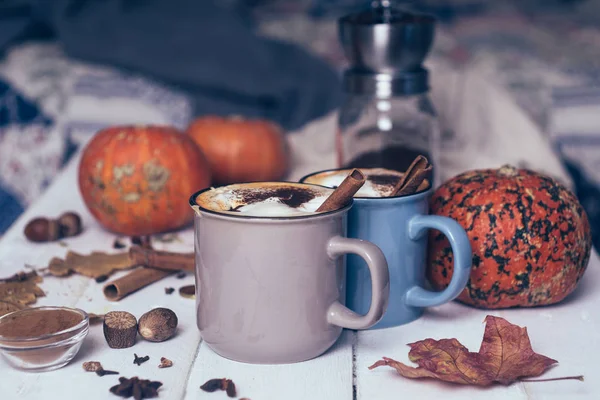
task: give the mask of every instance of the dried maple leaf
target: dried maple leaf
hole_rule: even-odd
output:
[[[109,254],[102,252],[93,252],[88,255],[82,255],[75,252],[68,251],[64,259],[56,257],[51,260],[48,267],[49,272],[55,276],[66,276],[73,272],[92,278],[97,278],[103,276],[108,276],[114,271],[130,269],[136,265],[130,258],[128,252],[113,254]]]
[[[409,359],[417,364],[415,368],[389,358],[384,358],[368,368],[372,369],[382,366],[389,366],[395,369],[401,376],[408,378],[432,378],[454,383],[483,386],[487,386],[495,382],[507,385],[521,378],[541,375],[546,369],[558,361],[533,352],[526,329],[512,324],[502,318],[491,316],[485,318],[486,325],[483,339],[479,352],[471,352],[455,339],[445,339],[439,340],[427,339],[410,344]]]
[[[25,305],[34,303],[38,297],[42,297],[46,295],[41,288],[36,284],[42,282],[42,277],[33,272],[26,273],[20,272],[8,278],[0,280],[0,316],[19,309],[25,308]]]

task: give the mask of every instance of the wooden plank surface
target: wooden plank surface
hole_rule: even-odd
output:
[[[108,392],[109,387],[119,382],[116,376],[100,376],[82,371],[81,362],[93,360],[102,362],[105,368],[119,371],[122,376],[134,376],[161,381],[164,385],[160,392],[160,399],[186,399],[205,398],[210,395],[199,390],[199,386],[207,380],[216,377],[229,377],[238,384],[240,397],[246,396],[254,400],[282,398],[289,400],[311,399],[346,400],[352,399],[352,346],[346,334],[325,356],[299,364],[276,366],[258,366],[236,363],[219,357],[203,344],[195,323],[194,301],[180,296],[176,292],[166,296],[164,288],[194,283],[192,274],[182,279],[171,276],[117,302],[106,301],[101,290],[103,285],[85,277],[73,276],[66,278],[46,277],[41,285],[47,296],[39,299],[36,305],[58,305],[73,306],[95,313],[103,313],[113,310],[126,310],[139,317],[151,308],[161,306],[173,309],[179,317],[179,330],[176,337],[164,343],[152,343],[139,339],[133,348],[117,350],[108,348],[103,337],[101,325],[92,326],[83,346],[76,358],[67,366],[59,370],[42,373],[28,373],[14,370],[0,358],[0,399],[5,400],[28,400],[50,398],[94,400],[98,399],[117,398]],[[101,229],[84,207],[76,185],[77,157],[67,167],[42,197],[28,209],[0,241],[0,277],[8,276],[23,269],[25,264],[42,268],[53,256],[62,256],[70,249],[84,254],[94,250],[111,252],[115,235]],[[55,217],[68,210],[78,211],[82,217],[85,230],[80,236],[64,240],[66,246],[56,243],[32,244],[25,239],[22,232],[27,221],[36,216]],[[167,244],[157,243],[156,248],[178,251],[193,251],[193,231],[189,229],[178,233],[179,241]],[[174,367],[158,370],[157,366],[162,355],[174,361]],[[141,356],[149,355],[151,360],[139,366],[133,364],[134,352]],[[212,393],[210,399],[227,398],[224,393]]]
[[[255,400],[272,399],[303,399],[358,400],[411,398],[478,399],[600,399],[600,381],[595,379],[596,359],[600,354],[600,320],[596,305],[600,303],[600,292],[595,289],[600,283],[600,262],[594,253],[586,274],[576,293],[567,301],[557,306],[534,309],[487,312],[455,303],[429,309],[423,318],[408,325],[390,329],[362,332],[345,332],[333,349],[317,359],[298,364],[275,366],[258,366],[237,363],[217,356],[201,340],[195,325],[194,302],[177,294],[165,295],[164,287],[177,287],[194,282],[191,275],[181,280],[169,277],[116,303],[106,301],[101,292],[102,285],[83,277],[55,278],[49,277],[41,284],[48,296],[38,300],[38,305],[65,305],[79,307],[89,312],[102,313],[112,310],[127,310],[138,316],[155,306],[167,306],[179,315],[180,329],[175,339],[159,344],[139,340],[131,349],[115,350],[107,348],[100,326],[93,326],[83,348],[71,364],[60,370],[44,373],[26,373],[14,370],[0,360],[0,395],[1,400],[53,398],[90,400],[112,398],[107,389],[118,381],[114,376],[99,377],[81,370],[82,361],[96,360],[126,376],[138,376],[162,381],[164,385],[160,392],[160,399],[184,399],[209,398],[198,387],[208,379],[227,376],[237,383],[239,396]],[[408,343],[429,337],[437,339],[455,337],[471,350],[478,350],[483,332],[483,320],[486,314],[501,316],[512,322],[528,328],[534,350],[558,360],[559,364],[543,376],[552,377],[584,374],[586,382],[571,381],[518,384],[507,387],[497,386],[485,389],[456,386],[430,381],[407,380],[396,375],[393,370],[384,368],[369,371],[367,367],[385,355],[407,363]],[[115,236],[101,229],[85,209],[76,186],[76,158],[36,204],[32,206],[0,241],[0,276],[7,276],[22,269],[24,264],[42,267],[54,256],[62,256],[70,249],[85,253],[94,250],[114,251],[112,245]],[[32,217],[42,215],[54,217],[67,210],[75,210],[82,214],[85,231],[81,236],[65,240],[67,248],[57,243],[31,245],[22,235],[23,226]],[[193,248],[193,232],[189,229],[178,234],[179,241],[167,244],[156,244],[159,248],[190,252]],[[138,367],[132,363],[134,353],[151,356],[150,361]],[[157,369],[161,355],[170,358],[175,364],[171,369]],[[209,395],[214,400],[227,398],[223,392]],[[353,349],[356,357],[354,368],[356,376],[353,383]]]
[[[585,276],[572,296],[559,305],[538,308],[495,311],[480,310],[455,303],[432,308],[420,319],[404,326],[389,329],[361,332],[357,333],[356,365],[358,400],[407,398],[456,400],[463,399],[478,400],[513,399],[517,400],[548,399],[600,399],[600,380],[595,378],[600,352],[600,315],[597,308],[600,303],[600,261],[594,252]],[[495,315],[506,319],[510,322],[527,328],[534,351],[557,360],[559,364],[545,373],[542,378],[585,375],[586,381],[566,381],[531,383],[517,383],[508,387],[474,388],[448,384],[427,380],[411,380],[400,377],[392,368],[384,367],[368,371],[368,367],[383,356],[392,358],[408,365],[414,365],[408,359],[409,343],[428,338],[438,339],[447,338],[456,338],[471,351],[478,351],[483,335],[485,315]]]

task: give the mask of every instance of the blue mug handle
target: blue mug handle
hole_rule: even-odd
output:
[[[448,239],[452,247],[454,262],[453,274],[449,286],[441,292],[435,292],[424,289],[418,286],[414,286],[408,290],[405,297],[405,301],[407,305],[417,307],[426,307],[437,306],[448,302],[456,298],[466,286],[470,275],[472,262],[472,251],[468,236],[465,231],[455,220],[446,217],[431,215],[417,215],[410,219],[408,226],[408,232],[410,239],[415,240],[419,239],[426,234],[428,229],[435,229],[443,233]]]

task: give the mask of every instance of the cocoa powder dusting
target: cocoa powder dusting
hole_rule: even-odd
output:
[[[245,204],[251,204],[261,202],[273,197],[279,198],[281,202],[293,208],[296,208],[316,197],[316,193],[312,190],[304,188],[294,187],[278,187],[280,188],[267,189],[259,191],[251,190],[239,190],[238,192]]]
[[[398,182],[400,180],[401,176],[397,175],[387,174],[382,174],[378,175],[373,175],[367,176],[367,180],[376,185],[393,185],[395,186]]]
[[[74,326],[82,321],[82,316],[75,312],[64,310],[34,310],[27,312],[20,312],[15,315],[4,318],[0,326],[0,336],[7,338],[32,338],[55,333],[65,330]]]

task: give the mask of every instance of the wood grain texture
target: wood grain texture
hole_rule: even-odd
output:
[[[86,361],[100,361],[105,368],[118,371],[123,376],[157,380],[164,383],[158,394],[163,399],[187,399],[206,398],[207,394],[198,389],[203,382],[216,376],[229,376],[238,386],[239,397],[258,399],[284,398],[288,400],[303,399],[352,400],[352,348],[345,335],[325,356],[307,362],[281,366],[258,366],[236,363],[217,356],[207,346],[203,345],[196,325],[194,300],[181,297],[176,291],[170,295],[165,294],[164,287],[177,288],[194,283],[193,273],[183,279],[170,276],[116,302],[107,301],[102,292],[103,284],[88,278],[76,275],[65,278],[46,277],[40,285],[47,293],[47,297],[39,299],[36,305],[61,305],[78,307],[89,312],[101,314],[114,310],[127,310],[138,318],[153,307],[167,307],[176,312],[179,320],[177,336],[165,342],[155,343],[145,341],[138,335],[136,345],[127,349],[110,349],[104,340],[101,323],[90,327],[90,332],[77,356],[68,366],[55,371],[37,374],[20,372],[11,368],[0,358],[0,391],[2,400],[34,400],[42,398],[81,399],[91,400],[113,398],[108,389],[118,382],[118,376],[98,377],[95,373],[83,372],[82,363]],[[15,224],[0,241],[0,276],[8,276],[22,269],[24,264],[43,266],[54,256],[63,256],[69,248],[85,253],[95,250],[113,252],[112,246],[115,236],[101,229],[84,207],[76,185],[76,158],[55,181],[49,189]],[[24,225],[34,216],[56,216],[67,210],[77,211],[83,218],[84,231],[81,235],[64,241],[68,247],[55,243],[34,244],[27,241],[22,233]],[[193,252],[193,231],[189,229],[178,233],[179,240],[168,243],[155,242],[154,247],[159,250]],[[141,356],[150,355],[150,360],[140,366],[133,364],[134,352]],[[173,368],[158,369],[161,357],[166,357],[173,361]],[[211,399],[227,398],[225,393],[212,393]],[[111,279],[123,276],[126,272],[114,274]]]
[[[596,308],[600,298],[600,261],[594,252],[590,265],[578,289],[563,303],[552,307],[491,312],[521,326],[527,326],[534,350],[558,360],[560,364],[546,373],[543,377],[553,377],[584,374],[586,382],[571,381],[517,384],[507,387],[498,386],[488,389],[461,387],[435,382],[406,380],[384,367],[370,372],[367,367],[384,355],[408,363],[406,343],[429,337],[436,338],[455,337],[470,349],[478,349],[483,333],[483,321],[488,312],[453,303],[429,309],[422,318],[408,325],[390,329],[362,332],[345,332],[334,348],[319,358],[299,364],[276,366],[258,366],[236,363],[218,356],[202,343],[195,322],[194,302],[175,293],[166,296],[164,287],[178,287],[195,282],[191,273],[184,280],[170,276],[116,303],[107,301],[102,294],[102,284],[78,275],[65,278],[47,277],[41,285],[48,295],[38,300],[38,305],[61,305],[74,306],[99,314],[114,310],[126,310],[138,317],[153,307],[164,306],[175,311],[180,319],[177,337],[162,343],[145,342],[140,337],[132,349],[110,350],[104,340],[101,324],[93,326],[79,354],[71,364],[60,370],[37,374],[15,371],[0,358],[0,397],[4,400],[33,400],[49,398],[98,400],[112,398],[107,390],[118,381],[116,376],[100,377],[82,370],[83,361],[99,361],[108,369],[117,370],[127,377],[136,376],[162,381],[164,385],[159,392],[162,399],[227,399],[225,393],[206,394],[198,388],[207,380],[218,376],[233,379],[238,387],[238,396],[255,400],[276,399],[353,400],[352,345],[356,337],[356,399],[361,400],[433,399],[508,400],[551,399],[600,399],[600,381],[594,379],[600,348],[600,319]],[[22,216],[0,241],[0,278],[22,270],[24,263],[42,267],[53,256],[63,256],[69,248],[85,253],[95,250],[112,251],[113,235],[102,230],[85,210],[75,184],[76,158],[55,181],[43,197]],[[80,211],[85,229],[83,235],[65,240],[68,248],[56,243],[31,244],[21,234],[27,221],[35,216],[55,217],[68,210]],[[155,248],[172,251],[193,251],[193,231],[187,230],[178,234],[180,240],[169,243],[155,243]],[[139,366],[132,363],[134,352],[141,356],[149,355],[151,360]],[[171,368],[159,369],[160,357],[167,357],[175,363]]]
[[[207,395],[198,388],[208,380],[215,378],[228,378],[233,380],[236,385],[239,397],[246,397],[253,400],[270,399],[301,400],[352,400],[352,369],[351,332],[344,332],[333,348],[323,355],[317,358],[306,362],[284,365],[251,365],[234,362],[219,356],[210,349],[205,343],[201,344],[197,359],[192,369],[185,400],[205,399]],[[210,398],[218,400],[227,398],[224,392],[212,394]]]
[[[457,400],[461,399],[480,400],[512,399],[516,400],[547,399],[600,399],[600,381],[594,379],[596,359],[600,353],[600,320],[597,316],[597,305],[600,300],[600,292],[596,289],[600,281],[600,261],[594,252],[588,271],[579,288],[563,303],[552,307],[502,310],[480,310],[456,303],[449,304],[429,309],[422,318],[408,325],[392,328],[358,333],[356,350],[357,400],[397,400],[400,395],[405,398]],[[472,351],[478,351],[483,335],[485,318],[488,314],[502,317],[519,326],[526,326],[534,351],[558,360],[559,364],[546,372],[539,378],[547,378],[576,375],[585,375],[585,382],[573,381],[534,383],[516,383],[507,387],[499,385],[484,389],[450,384],[428,380],[412,380],[400,377],[392,368],[379,368],[369,371],[368,367],[383,356],[414,366],[408,359],[409,347],[405,344],[428,338],[438,339],[455,338]]]

